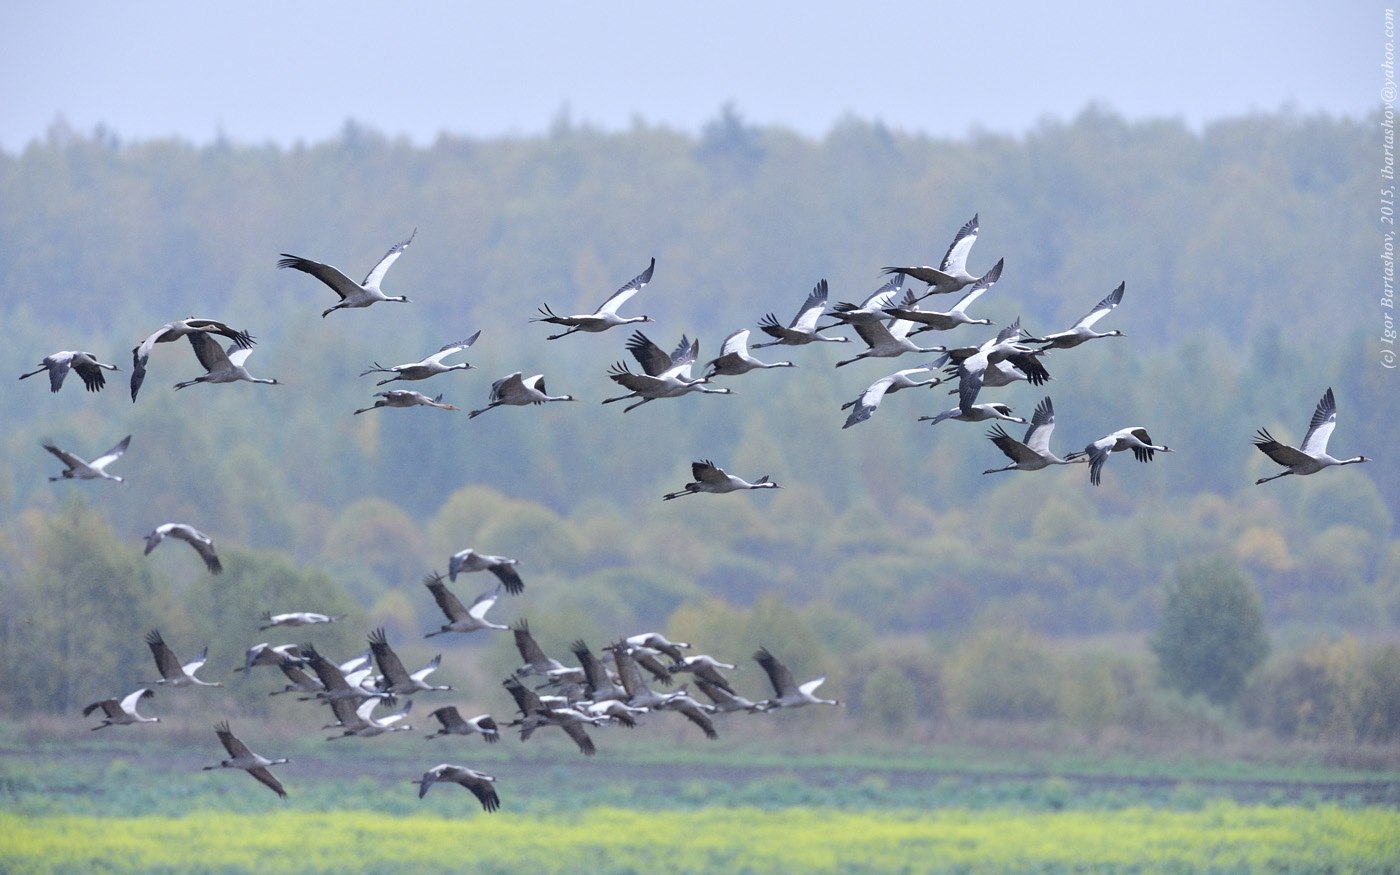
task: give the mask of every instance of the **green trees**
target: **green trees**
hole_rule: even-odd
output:
[[[69,712],[98,699],[129,692],[154,670],[141,636],[150,628],[161,590],[149,565],[143,561],[138,549],[120,544],[111,529],[81,497],[70,497],[56,515],[27,520],[33,560],[16,573],[4,607],[9,617],[0,649],[5,664],[17,668],[0,699],[16,711]]]
[[[1269,648],[1260,600],[1253,585],[1236,565],[1220,557],[1189,561],[1179,566],[1174,581],[1168,585],[1159,626],[1150,644],[1158,659],[1162,682],[1188,695],[1199,693],[1215,703],[1229,703],[1242,691],[1248,674],[1265,659]]]

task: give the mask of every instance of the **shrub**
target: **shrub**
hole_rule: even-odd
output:
[[[1058,667],[1051,651],[1041,638],[1023,629],[987,627],[955,649],[945,669],[947,692],[951,709],[960,715],[986,719],[1032,720],[1051,718],[1058,715]]]

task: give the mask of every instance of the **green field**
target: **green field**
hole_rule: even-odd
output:
[[[1297,757],[1267,763],[1236,759],[1121,757],[949,747],[885,749],[863,755],[780,752],[757,742],[694,750],[641,739],[624,754],[606,750],[591,758],[575,757],[561,738],[534,745],[425,743],[419,738],[342,748],[298,738],[275,746],[293,759],[277,770],[290,795],[283,801],[239,772],[200,770],[219,756],[203,732],[177,733],[156,750],[139,734],[76,737],[0,725],[0,873],[304,872],[719,873],[864,872],[1400,872],[1400,776],[1390,769],[1344,769]],[[437,786],[420,800],[414,781],[428,767],[442,760],[466,762],[498,776],[502,808],[486,815],[472,795],[452,785]]]
[[[1373,808],[1245,806],[1218,801],[1195,811],[1130,808],[1111,811],[941,810],[857,812],[817,808],[718,808],[648,811],[602,807],[553,815],[388,816],[364,811],[232,814],[203,811],[183,817],[0,816],[0,867],[10,873],[123,872],[437,872],[532,873],[775,872],[1400,872],[1400,811]]]

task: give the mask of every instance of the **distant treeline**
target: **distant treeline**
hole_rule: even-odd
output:
[[[49,610],[35,584],[63,589],[55,568],[86,569],[105,555],[99,591],[179,592],[200,572],[195,557],[171,549],[141,558],[139,537],[163,521],[189,521],[213,536],[248,576],[239,610],[331,610],[343,602],[420,635],[436,610],[418,581],[464,546],[519,557],[530,601],[500,605],[566,637],[573,622],[604,638],[696,611],[718,616],[777,599],[811,630],[813,659],[874,645],[881,634],[953,636],[985,622],[1057,636],[1148,631],[1156,621],[1161,586],[1182,559],[1225,555],[1249,574],[1276,629],[1392,635],[1400,622],[1399,468],[1387,459],[1400,418],[1400,375],[1381,366],[1374,125],[1322,117],[1262,115],[1215,123],[1198,135],[1176,122],[1131,123],[1097,109],[1017,138],[928,139],[852,120],[818,141],[752,125],[726,109],[697,137],[642,125],[620,134],[564,125],[539,138],[482,140],[447,137],[424,149],[349,123],[337,140],[288,149],[232,143],[130,142],[55,126],[44,141],[0,158],[0,322],[15,375],[57,349],[87,349],[124,368],[100,395],[0,380],[6,466],[0,472],[0,636],[15,633],[18,615]],[[1005,257],[1004,277],[975,307],[995,325],[958,329],[932,342],[975,345],[1018,316],[1032,334],[1064,329],[1121,281],[1127,295],[1108,320],[1127,335],[1048,355],[1049,384],[987,391],[1025,416],[1049,393],[1059,414],[1054,446],[1066,452],[1119,427],[1141,424],[1176,451],[1147,465],[1116,458],[1094,489],[1082,467],[982,476],[1005,462],[977,425],[915,422],[956,402],[940,388],[888,396],[871,421],[843,431],[840,405],[911,358],[833,368],[832,349],[783,350],[799,367],[729,380],[736,395],[660,401],[623,415],[605,370],[626,356],[623,330],[550,342],[528,320],[546,301],[559,312],[588,312],[655,257],[655,279],[626,309],[656,319],[642,329],[663,348],[699,336],[703,362],[728,333],[772,312],[785,323],[818,279],[829,279],[832,300],[859,301],[881,284],[884,265],[937,264],[958,226],[977,213],[983,228],[969,261],[975,273]],[[480,329],[467,370],[414,386],[465,408],[482,407],[491,381],[517,369],[582,402],[468,417],[429,409],[350,413],[371,399],[370,362],[409,362]],[[257,336],[249,368],[286,385],[169,388],[200,370],[185,343],[158,348],[139,402],[128,399],[129,350],[164,321],[194,315],[223,319]],[[1377,456],[1375,463],[1254,486],[1274,466],[1249,444],[1259,426],[1295,444],[1325,388],[1334,386],[1340,413],[1333,453]],[[280,252],[331,262],[356,279],[416,227],[418,234],[385,283],[414,302],[317,316],[334,298],[312,277],[274,268]],[[93,455],[130,432],[124,484],[51,483],[41,437]],[[783,490],[661,503],[704,457],[750,479],[770,473]],[[219,613],[155,599],[112,631],[136,660],[148,625],[212,632]],[[285,604],[277,579],[334,604]],[[67,521],[98,527],[85,546],[63,545]],[[73,702],[89,691],[49,691],[27,704]]]

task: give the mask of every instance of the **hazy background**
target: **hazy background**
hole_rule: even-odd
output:
[[[522,558],[528,591],[497,606],[499,622],[528,619],[548,651],[657,628],[735,662],[765,645],[851,706],[815,720],[858,719],[867,733],[943,731],[950,719],[1033,721],[1132,738],[1261,726],[1281,737],[1372,742],[1400,737],[1400,714],[1361,708],[1400,700],[1400,476],[1391,451],[1400,395],[1379,358],[1382,7],[1311,12],[1302,5],[1049,12],[1024,4],[977,11],[883,4],[845,13],[792,5],[531,7],[527,14],[471,5],[325,3],[198,9],[172,4],[10,4],[0,16],[7,95],[0,113],[0,320],[7,342],[0,472],[0,663],[39,658],[51,671],[0,696],[6,714],[65,715],[149,675],[143,634],[157,627],[184,652],[209,644],[211,677],[237,664],[266,608],[352,614],[315,640],[340,656],[382,625],[411,661],[445,649],[443,675],[469,704],[500,710],[500,678],[519,663],[505,634],[422,640],[441,618],[419,581],[464,546]],[[973,213],[983,222],[970,267],[1008,266],[978,314],[1045,332],[1069,325],[1121,281],[1125,304],[1100,326],[1128,334],[1051,356],[1048,387],[1012,386],[999,397],[1024,414],[1053,392],[1061,452],[1122,426],[1142,424],[1177,451],[1147,466],[1117,459],[1093,488],[1081,469],[981,476],[1004,461],[981,427],[917,422],[953,402],[935,391],[900,393],[868,423],[845,430],[840,405],[907,360],[831,368],[836,349],[792,350],[797,369],[741,378],[732,397],[680,399],[622,414],[605,370],[624,355],[624,331],[551,342],[529,318],[541,304],[584,313],[656,257],[656,279],[626,311],[654,316],[653,340],[699,337],[707,360],[727,333],[773,312],[785,322],[816,281],[828,279],[833,301],[864,299],[888,265],[935,261]],[[1206,708],[1160,688],[1150,648],[1166,587],[1198,556],[1221,557],[1257,598],[1275,650],[1235,700]],[[138,404],[130,402],[123,370],[100,395],[13,379],[54,349],[89,349],[127,368],[126,351],[165,321],[189,315],[221,318],[258,336],[251,369],[284,385],[169,388],[196,368],[183,343],[160,348]],[[479,329],[470,370],[419,387],[467,409],[483,404],[492,379],[520,369],[583,401],[481,417],[425,410],[350,414],[371,400],[370,362],[406,362]],[[1248,440],[1260,426],[1295,442],[1326,387],[1338,396],[1337,455],[1374,454],[1375,463],[1256,487],[1275,467]],[[307,276],[274,268],[282,251],[327,260],[357,276],[414,227],[420,233],[387,282],[414,302],[318,317],[330,294]],[[785,485],[773,493],[661,502],[700,457]],[[42,439],[92,456],[131,433],[132,449],[117,465],[129,484],[54,483]],[[169,519],[192,522],[215,537],[229,571],[215,579],[179,545],[141,555],[142,535]],[[270,699],[268,676],[228,691],[227,711],[278,715],[300,730],[308,712]],[[465,597],[492,584],[475,575],[454,584]],[[748,670],[743,692],[763,696],[758,671]],[[947,340],[975,342],[987,335],[967,327]]]
[[[636,119],[693,132],[730,101],[754,124],[784,126],[814,137],[848,114],[904,131],[959,137],[974,129],[1021,134],[1045,117],[1068,118],[1095,100],[1131,120],[1166,116],[1196,129],[1211,118],[1282,109],[1360,116],[1380,101],[1383,5],[1367,2],[1332,4],[1324,10],[1313,2],[1129,4],[1087,1],[1062,8],[1034,2],[968,3],[882,2],[847,4],[712,2],[693,6],[639,2],[530,5],[440,2],[397,4],[346,2],[195,4],[172,2],[85,3],[18,0],[0,8],[0,79],[8,86],[0,118],[0,149],[19,150],[60,116],[79,130],[101,124],[124,138],[179,136],[201,144],[222,134],[238,142],[317,140],[336,133],[348,117],[424,145],[443,132],[473,136],[536,135],[562,117],[616,131]]]

